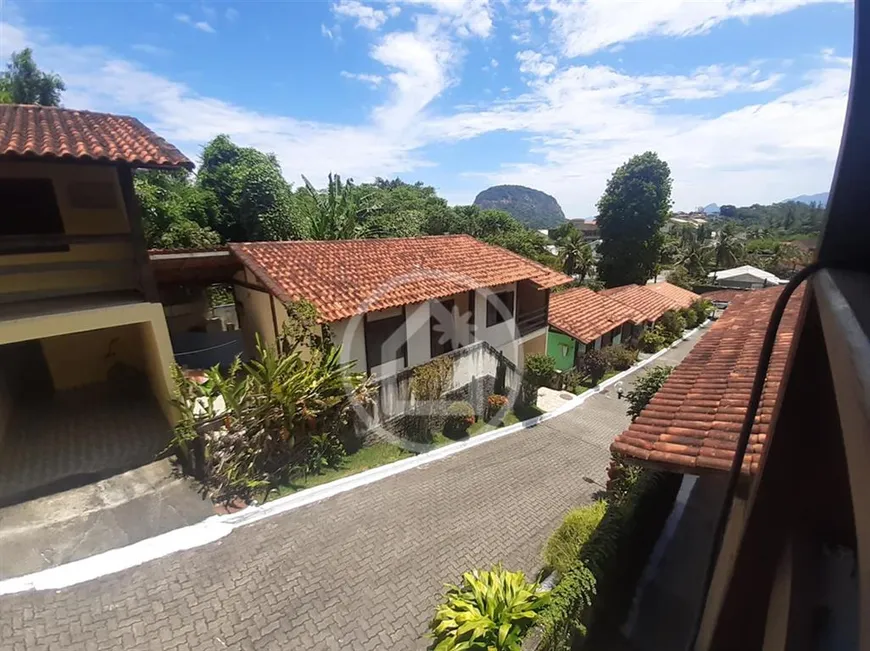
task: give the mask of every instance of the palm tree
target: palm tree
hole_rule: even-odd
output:
[[[715,265],[714,272],[724,268],[736,266],[743,251],[742,243],[739,238],[736,226],[732,223],[726,223],[722,228],[719,234],[718,240],[713,246],[713,254]]]
[[[343,184],[339,175],[329,174],[326,192],[319,192],[303,174],[308,201],[303,208],[302,222],[299,229],[303,239],[322,240],[334,240],[357,239],[375,235],[374,230],[367,220],[378,208],[367,205],[366,197],[359,197],[351,179]]]
[[[693,238],[685,239],[675,259],[675,266],[680,266],[684,267],[692,278],[705,278],[712,259],[712,249],[694,236]]]
[[[559,241],[557,245],[564,272],[569,275],[579,275],[582,282],[594,266],[595,257],[591,247],[583,238],[583,234],[575,228]]]

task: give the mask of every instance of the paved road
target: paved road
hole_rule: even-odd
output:
[[[540,566],[541,546],[569,508],[588,501],[597,487],[583,478],[604,483],[611,439],[626,426],[625,405],[611,391],[588,400],[582,407],[539,426],[281,516],[237,530],[219,542],[60,591],[47,591],[0,598],[0,649],[258,649],[425,649],[427,641],[421,637],[445,582],[456,581],[464,570],[500,562],[533,574]],[[662,363],[679,362],[692,346],[688,342],[669,352]]]

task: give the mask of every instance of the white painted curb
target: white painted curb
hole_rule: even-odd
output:
[[[688,332],[679,340],[628,369],[577,396],[555,410],[518,423],[491,431],[408,458],[371,469],[256,506],[250,506],[236,513],[210,517],[198,523],[184,527],[126,546],[111,550],[83,559],[23,576],[0,581],[0,596],[34,590],[60,589],[119,572],[168,555],[214,542],[229,534],[236,528],[257,522],[387,478],[428,464],[539,424],[579,407],[588,399],[656,360],[710,322],[706,322],[697,328]]]

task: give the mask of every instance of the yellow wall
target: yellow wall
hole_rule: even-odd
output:
[[[270,301],[275,300],[275,312],[279,334],[286,316],[286,310],[280,302],[272,298],[270,294],[236,285],[234,289],[236,301],[241,304],[240,327],[243,332],[245,347],[249,355],[253,355],[255,351],[255,334],[258,334],[262,343],[268,346],[275,346],[275,330]],[[255,276],[246,270],[237,273],[235,278],[253,285],[260,285]]]
[[[522,354],[522,358],[523,360],[530,355],[537,354],[546,354],[547,335],[545,331],[542,335],[528,340],[521,344]]]
[[[48,178],[52,180],[66,234],[79,235],[121,233],[130,232],[116,167],[110,166],[55,164],[31,162],[0,162],[0,178]],[[71,245],[68,252],[59,252],[0,256],[0,267],[5,266],[58,262],[72,262],[106,260],[130,260],[129,268],[116,267],[94,270],[73,270],[0,276],[0,293],[80,288],[92,286],[107,290],[133,287],[136,279],[132,244],[124,242],[93,245]],[[73,208],[69,194],[70,185],[80,182],[109,184],[114,197],[114,208],[90,209],[86,210]]]
[[[171,343],[161,304],[132,302],[124,304],[37,315],[16,319],[0,320],[0,345],[24,341],[41,340],[41,345],[56,389],[65,389],[90,383],[105,381],[107,371],[116,360],[124,361],[147,373],[155,396],[170,422],[174,422],[174,411],[170,399],[173,389],[170,369],[173,362]],[[111,351],[114,357],[107,357]]]

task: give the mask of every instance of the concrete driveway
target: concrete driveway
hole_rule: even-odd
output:
[[[542,545],[568,509],[588,501],[599,488],[588,480],[604,484],[611,439],[628,424],[624,403],[611,391],[595,396],[573,411],[538,426],[237,531],[218,542],[63,590],[28,593],[0,598],[0,638],[5,648],[122,649],[421,649],[428,646],[423,634],[445,582],[456,582],[463,571],[497,563],[532,574],[539,569]],[[659,363],[677,363],[691,349],[691,340],[666,354]]]

